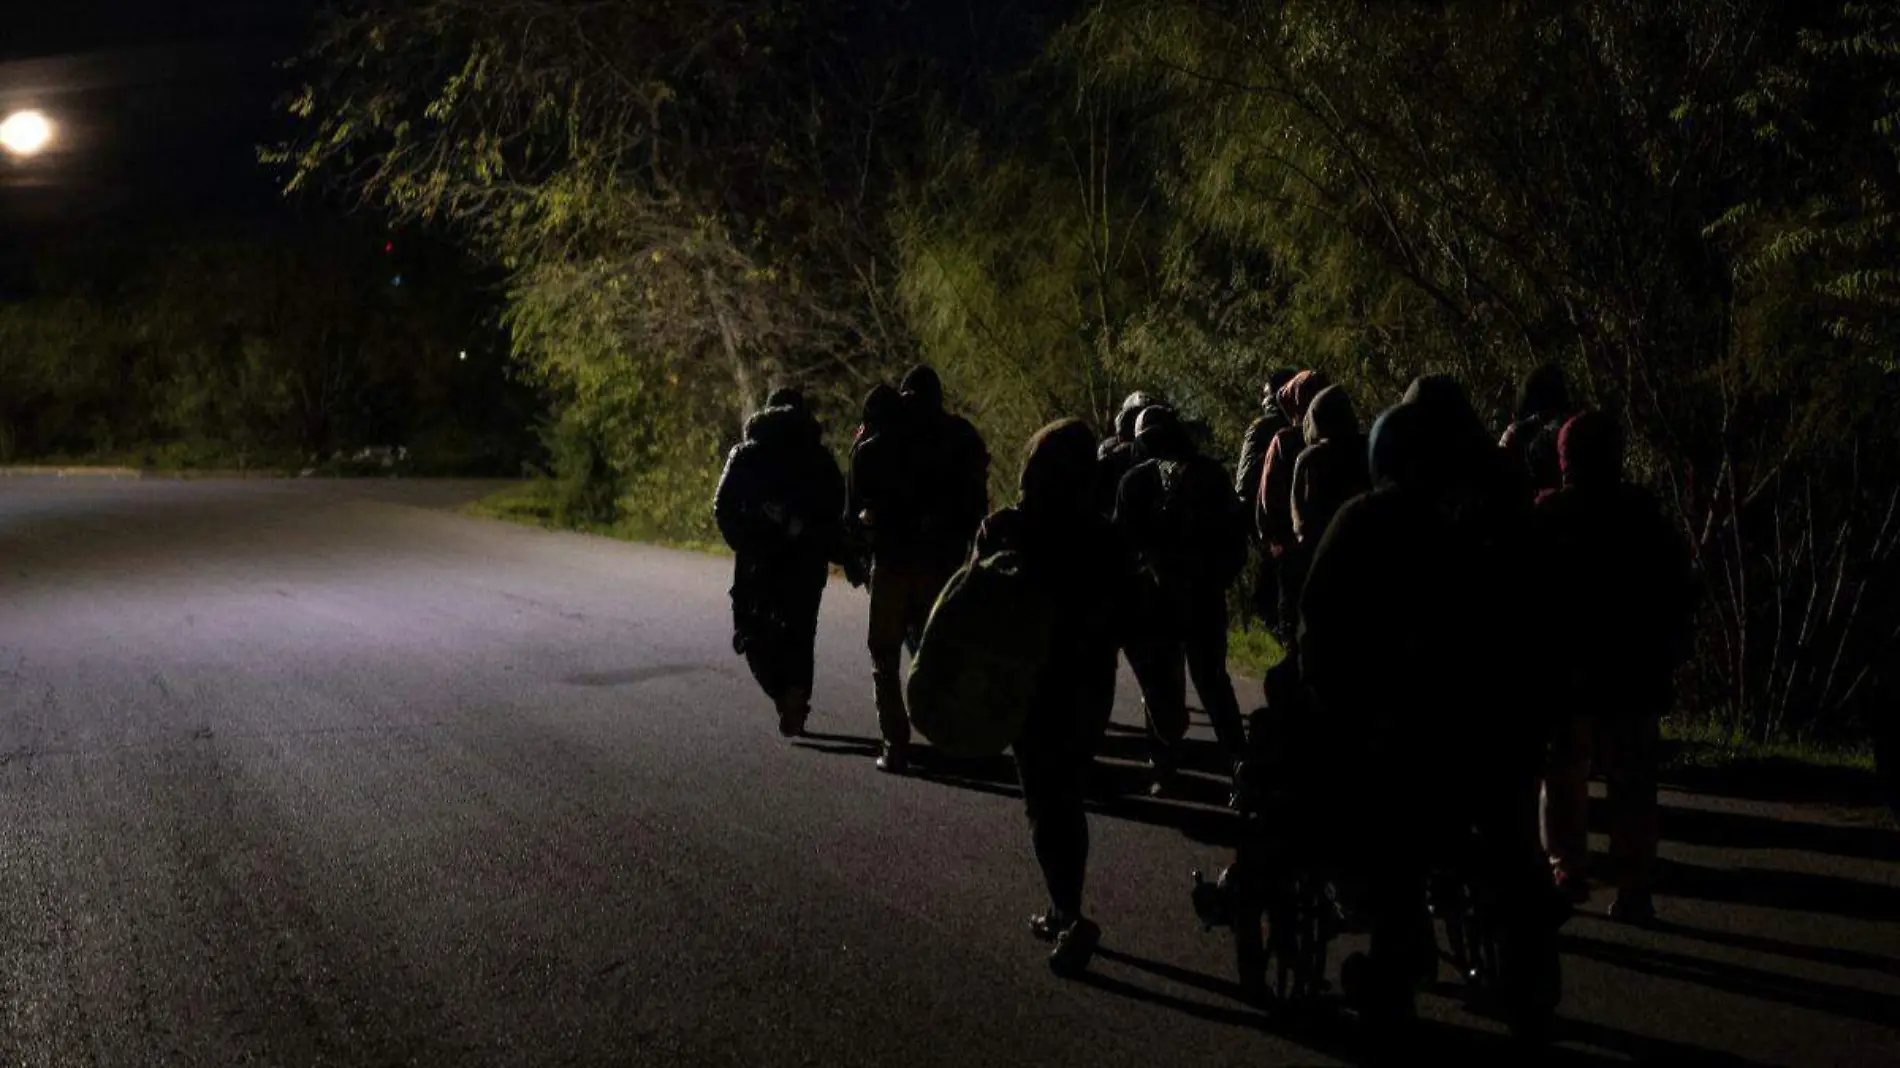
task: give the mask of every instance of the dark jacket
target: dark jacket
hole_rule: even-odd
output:
[[[1134,561],[1119,533],[1098,510],[1089,480],[1089,440],[1080,422],[1065,425],[1083,435],[1078,443],[1058,440],[1067,434],[1041,434],[1025,468],[1022,502],[988,516],[975,538],[975,553],[983,557],[1006,549],[1020,554],[1026,576],[1043,588],[1057,608],[1057,644],[1039,687],[1042,695],[1026,729],[1063,744],[1082,742],[1090,724],[1104,719],[1113,700],[1117,669],[1116,660],[1132,610],[1135,580]],[[1040,472],[1034,471],[1039,459],[1046,464]]]
[[[1371,489],[1367,438],[1360,433],[1356,413],[1344,388],[1335,385],[1319,393],[1309,408],[1303,424],[1305,446],[1295,465],[1291,494],[1292,527],[1299,545],[1309,550],[1316,546],[1335,514],[1347,501]]]
[[[1114,519],[1143,570],[1162,585],[1185,593],[1224,589],[1236,579],[1246,559],[1246,518],[1240,502],[1232,495],[1225,470],[1219,462],[1182,445],[1139,463],[1121,480]]]
[[[1530,489],[1534,494],[1559,489],[1562,484],[1557,438],[1562,428],[1575,411],[1561,366],[1545,363],[1527,375],[1519,393],[1512,421],[1499,440],[1499,445],[1528,480]]]
[[[862,443],[854,460],[853,487],[869,515],[873,550],[879,554],[918,552],[951,557],[964,555],[988,509],[989,452],[971,423],[948,412],[930,401],[907,397],[905,410],[897,425]]]
[[[1697,595],[1687,541],[1667,519],[1654,493],[1621,480],[1602,485],[1571,486],[1546,496],[1536,508],[1536,555],[1549,608],[1539,612],[1560,667],[1550,682],[1552,695],[1578,701],[1577,712],[1602,716],[1661,714],[1668,710],[1673,672],[1688,654]]]
[[[762,410],[747,421],[744,440],[731,451],[715,495],[714,516],[726,543],[737,553],[772,556],[790,554],[825,559],[836,558],[841,549],[841,521],[845,499],[844,483],[835,459],[822,443],[820,425],[805,411],[787,406]]]
[[[1293,424],[1276,402],[1268,407],[1262,416],[1251,423],[1244,435],[1236,471],[1235,484],[1236,495],[1250,506],[1259,490],[1269,448],[1277,434]]]

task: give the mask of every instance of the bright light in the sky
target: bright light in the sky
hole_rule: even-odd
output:
[[[53,137],[52,125],[42,113],[35,111],[22,111],[11,114],[0,125],[0,147],[17,156],[33,156],[42,151]]]

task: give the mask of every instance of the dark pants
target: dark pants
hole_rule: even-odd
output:
[[[886,745],[900,747],[909,744],[911,733],[903,691],[902,656],[907,643],[913,650],[944,586],[960,565],[960,561],[945,554],[885,554],[874,560],[870,583],[871,600],[867,642],[871,656],[875,700],[881,738]]]
[[[1035,855],[1054,908],[1068,917],[1080,916],[1089,847],[1089,839],[1084,804],[1086,780],[1092,752],[1075,731],[1038,729],[1034,724],[1013,747]]]
[[[1237,760],[1245,753],[1245,731],[1227,665],[1229,620],[1224,592],[1218,589],[1179,591],[1153,588],[1141,612],[1136,637],[1126,649],[1141,688],[1149,719],[1150,737],[1156,760],[1171,762],[1188,727],[1186,684],[1190,677],[1229,760]]]
[[[736,560],[732,597],[735,627],[750,671],[766,695],[776,702],[795,692],[809,697],[813,683],[815,638],[818,616],[828,572],[824,556],[811,553],[773,554],[740,553]]]
[[[1543,840],[1553,866],[1567,878],[1588,877],[1589,853],[1587,834],[1588,784],[1593,766],[1604,774],[1615,885],[1621,889],[1646,890],[1650,888],[1658,843],[1660,716],[1654,715],[1606,717],[1575,716],[1557,732],[1544,785]]]

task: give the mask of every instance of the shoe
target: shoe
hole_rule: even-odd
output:
[[[1582,906],[1589,902],[1592,891],[1588,878],[1583,876],[1568,874],[1560,870],[1554,874],[1554,884],[1566,902],[1573,906]]]
[[[1056,937],[1054,947],[1048,958],[1051,971],[1060,978],[1074,978],[1086,971],[1099,944],[1101,933],[1099,926],[1084,917],[1073,922]]]
[[[1652,895],[1648,890],[1623,890],[1618,893],[1610,906],[1609,913],[1610,919],[1639,926],[1654,922],[1657,917]]]
[[[904,775],[909,767],[908,748],[886,744],[876,762],[876,768],[881,772],[894,775]]]
[[[742,656],[745,654],[748,644],[746,635],[742,632],[735,631],[732,637],[732,647],[735,654]]]
[[[793,738],[803,734],[810,710],[809,696],[802,691],[793,690],[788,692],[778,701],[779,732],[782,737]]]
[[[1028,928],[1033,937],[1042,942],[1054,943],[1069,924],[1069,920],[1052,907],[1045,912],[1029,917]]]
[[[1150,759],[1149,764],[1151,780],[1146,792],[1150,798],[1164,799],[1175,795],[1178,784],[1178,773],[1172,760]]]

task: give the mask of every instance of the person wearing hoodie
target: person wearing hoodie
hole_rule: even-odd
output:
[[[1297,372],[1291,368],[1283,368],[1270,373],[1263,389],[1260,416],[1250,424],[1244,435],[1236,469],[1235,493],[1249,512],[1254,509],[1268,450],[1275,436],[1291,425],[1291,421],[1280,405],[1279,393]],[[1279,592],[1277,574],[1272,556],[1259,552],[1251,600],[1254,614],[1271,629],[1279,630]],[[1257,550],[1261,547],[1257,524],[1248,523],[1248,538]]]
[[[1576,904],[1588,898],[1587,783],[1593,761],[1607,774],[1611,858],[1618,871],[1611,916],[1640,923],[1655,917],[1650,878],[1656,854],[1659,724],[1673,702],[1672,675],[1687,653],[1697,598],[1688,541],[1667,519],[1655,494],[1624,479],[1622,437],[1615,420],[1599,412],[1584,412],[1567,421],[1557,439],[1563,488],[1546,495],[1537,507],[1538,549],[1559,611],[1549,640],[1562,659],[1550,690],[1565,705],[1545,785],[1543,835],[1559,885]]]
[[[1045,590],[1057,610],[1056,644],[1037,685],[1038,697],[1014,749],[1034,851],[1049,895],[1049,908],[1030,919],[1031,934],[1054,945],[1049,964],[1059,975],[1075,975],[1087,967],[1101,933],[1083,912],[1082,899],[1089,843],[1084,806],[1086,776],[1094,753],[1095,725],[1107,717],[1114,700],[1117,653],[1127,624],[1135,579],[1134,562],[1116,530],[1098,509],[1093,480],[1096,471],[1095,442],[1086,424],[1072,418],[1048,425],[1031,438],[1025,453],[1018,503],[986,518],[975,540],[978,557],[1008,550],[1019,554],[1025,577]]]
[[[1130,648],[1150,716],[1154,793],[1165,793],[1172,781],[1178,745],[1187,728],[1186,679],[1190,675],[1230,763],[1244,757],[1245,730],[1227,666],[1228,636],[1227,592],[1245,564],[1246,517],[1219,462],[1198,452],[1172,409],[1152,406],[1138,420],[1137,442],[1145,459],[1125,476],[1118,490],[1115,523],[1137,555],[1143,579],[1144,605],[1138,613],[1139,635]]]
[[[1366,876],[1374,929],[1365,1008],[1383,1019],[1407,1017],[1433,952],[1425,893],[1433,869],[1455,862],[1488,889],[1502,953],[1503,990],[1514,1028],[1541,1035],[1549,1025],[1559,995],[1556,910],[1535,835],[1535,785],[1542,747],[1535,717],[1501,699],[1518,652],[1507,631],[1513,595],[1522,588],[1521,551],[1481,502],[1491,476],[1472,451],[1473,439],[1495,454],[1480,425],[1431,387],[1380,417],[1368,441],[1373,489],[1341,506],[1319,540],[1302,593],[1297,647],[1302,678],[1331,736],[1351,740],[1341,773],[1326,777],[1338,796],[1350,798],[1344,834]]]
[[[1260,477],[1253,499],[1254,516],[1258,542],[1267,554],[1276,559],[1295,546],[1291,513],[1291,495],[1293,472],[1305,443],[1303,424],[1308,408],[1315,397],[1332,383],[1319,371],[1307,370],[1296,373],[1279,392],[1279,406],[1288,424],[1274,435],[1262,461]],[[1295,604],[1282,597],[1283,619],[1290,624],[1293,620]]]
[[[1498,444],[1528,478],[1533,495],[1557,490],[1563,485],[1556,438],[1576,410],[1571,399],[1565,374],[1559,364],[1545,363],[1537,367],[1525,378],[1518,395],[1512,423],[1505,430]]]
[[[1294,537],[1304,556],[1311,554],[1333,517],[1349,499],[1371,490],[1367,437],[1360,432],[1356,411],[1343,387],[1335,385],[1321,391],[1308,408],[1302,427],[1305,445],[1295,465],[1291,488],[1291,520]]]
[[[895,479],[888,473],[893,464],[903,411],[902,396],[896,388],[880,381],[872,387],[862,403],[859,423],[849,452],[844,524],[850,551],[847,575],[854,586],[861,587],[868,583],[871,563],[875,550],[875,540],[869,521],[874,514],[873,502],[865,490],[890,485]]]
[[[1155,394],[1137,390],[1126,397],[1114,423],[1114,433],[1101,442],[1096,453],[1100,470],[1097,479],[1103,514],[1112,518],[1116,494],[1122,478],[1138,461],[1135,439],[1136,425],[1141,412],[1162,402]]]
[[[898,775],[908,770],[911,732],[904,699],[901,660],[907,644],[913,651],[942,588],[967,557],[976,531],[987,513],[990,456],[980,435],[968,421],[945,410],[941,381],[933,369],[919,365],[906,374],[900,388],[902,403],[898,423],[872,462],[860,463],[856,488],[866,505],[860,518],[872,541],[871,602],[867,636],[882,745],[877,768]]]
[[[795,389],[778,389],[765,408],[747,420],[743,441],[731,451],[715,495],[714,510],[717,525],[736,558],[732,592],[735,650],[745,657],[755,679],[777,708],[780,734],[793,737],[803,732],[810,711],[817,618],[830,562],[845,556],[840,520],[845,497],[843,480],[834,457],[823,445],[821,427],[808,411],[803,395]]]

